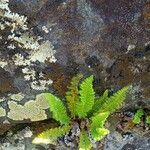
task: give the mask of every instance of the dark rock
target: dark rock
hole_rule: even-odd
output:
[[[0,123],[2,124],[5,117],[13,124],[16,120],[23,123],[46,119],[50,117],[47,113],[44,108],[43,118],[33,118],[38,115],[21,118],[22,114],[26,112],[25,110],[21,113],[15,112],[19,109],[16,109],[11,112],[11,106],[19,106],[24,108],[25,104],[33,101],[30,100],[36,100],[36,96],[43,92],[52,92],[63,97],[66,91],[72,77],[78,73],[82,73],[86,76],[92,74],[95,76],[94,87],[96,92],[100,95],[105,89],[109,89],[110,93],[111,94],[126,85],[132,85],[132,89],[127,98],[124,109],[135,109],[138,107],[145,107],[149,109],[150,101],[150,78],[149,74],[150,70],[150,57],[149,53],[150,45],[150,40],[149,36],[150,32],[149,21],[150,20],[149,13],[150,4],[148,1],[128,0],[114,0],[113,2],[110,0],[55,0],[41,0],[10,0],[9,7],[11,12],[27,16],[27,21],[22,25],[15,28],[14,33],[12,25],[14,22],[9,18],[1,16],[1,20],[0,23],[4,24],[6,28],[0,31],[0,48],[0,91],[1,105],[6,111],[5,116],[1,116]],[[34,48],[31,41],[33,40],[35,45],[36,41],[41,45],[47,40],[54,48],[50,47],[43,52],[46,48],[37,49],[37,44]],[[124,149],[135,147],[127,142],[122,144],[116,144],[114,150],[120,147]],[[22,93],[24,96],[21,101],[11,99],[12,95]],[[22,35],[26,35],[25,37],[26,41],[25,44],[17,41]],[[13,31],[16,40],[7,37],[12,35]],[[28,25],[28,29],[23,29],[23,25]],[[29,48],[25,48],[30,44]]]
[[[136,146],[132,144],[127,144],[120,150],[135,150],[136,148]]]

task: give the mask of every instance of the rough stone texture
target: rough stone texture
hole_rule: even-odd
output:
[[[136,134],[132,134],[124,135],[123,137],[116,132],[112,134],[107,137],[105,145],[104,150],[116,150],[114,149],[121,150],[146,150],[150,149],[149,137],[148,136],[146,137],[141,136]]]
[[[1,61],[0,76],[0,94],[2,101],[1,106],[7,110],[6,119],[8,115],[10,101],[20,101],[18,102],[14,102],[24,106],[27,101],[34,100],[36,95],[44,91],[53,90],[61,96],[63,96],[71,77],[81,71],[84,75],[95,74],[95,90],[100,93],[106,88],[108,88],[114,91],[123,86],[128,85],[133,85],[133,90],[131,95],[129,98],[129,102],[127,106],[131,108],[135,106],[137,107],[142,104],[147,107],[150,102],[149,97],[150,90],[149,81],[150,78],[149,73],[150,44],[149,37],[149,2],[147,1],[134,0],[130,1],[120,0],[115,0],[113,3],[109,0],[92,0],[88,1],[84,0],[66,0],[58,1],[54,0],[50,1],[46,0],[42,1],[34,0],[35,1],[21,0],[10,0],[8,7],[11,12],[21,15],[24,23],[18,22],[12,32],[11,25],[7,25],[1,32],[1,52],[0,57]],[[15,94],[26,95],[22,100],[15,100],[11,98]],[[1,25],[5,24],[6,17],[0,17],[4,19]],[[14,33],[15,38],[7,38]],[[10,24],[16,19],[10,19]],[[47,58],[50,54],[53,58]],[[53,64],[53,60],[58,60]],[[53,48],[54,55],[51,53]],[[11,117],[10,122],[14,119]],[[7,0],[1,0],[2,2]]]
[[[54,92],[62,97],[65,93],[70,79],[76,74],[80,72],[87,76],[91,74],[95,75],[95,91],[101,94],[106,88],[113,92],[126,85],[132,85],[133,89],[127,99],[124,109],[134,109],[142,106],[149,109],[150,103],[150,15],[150,0],[112,0],[84,0],[10,0],[6,9],[2,8],[7,5],[7,0],[0,0],[0,4],[3,3],[0,8],[0,96],[0,124],[4,123],[29,122],[49,118],[50,114],[46,112],[45,102],[33,105],[38,101],[37,98],[41,92],[49,91]],[[38,116],[33,117],[34,112],[26,111],[34,105],[34,107],[35,114],[43,114]],[[132,143],[125,146],[127,147],[132,145]],[[4,12],[11,13],[6,15]],[[25,113],[29,112],[27,116]]]

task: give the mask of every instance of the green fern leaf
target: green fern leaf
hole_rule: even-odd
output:
[[[146,119],[146,123],[149,124],[150,124],[150,116],[147,116]]]
[[[57,121],[59,121],[61,125],[68,124],[69,124],[69,120],[70,120],[67,114],[66,109],[64,105],[61,100],[57,97],[50,93],[45,93],[44,95],[45,97],[48,101],[50,107],[49,109],[51,113],[52,111],[53,118]]]
[[[68,92],[66,92],[66,97],[68,108],[70,112],[72,118],[76,117],[75,116],[75,112],[76,102],[79,101],[79,95],[78,86],[79,82],[83,76],[82,74],[78,74],[78,75],[72,78],[70,86],[68,88]]]
[[[116,110],[120,108],[124,101],[126,97],[127,92],[129,88],[130,87],[125,87],[123,88],[115,93],[115,94],[107,99],[107,101],[105,101],[105,103],[100,107],[99,112],[108,112],[112,113],[116,111]]]
[[[104,126],[105,122],[108,117],[110,113],[108,112],[104,112],[106,113],[100,113],[92,117],[91,120],[90,128],[91,134],[94,140],[99,140],[103,138],[109,133],[107,129],[104,128]]]
[[[98,128],[97,128],[95,133],[94,131],[94,134],[93,139],[97,141],[101,140],[107,136],[105,135],[108,135],[110,133],[108,129],[102,128]]]
[[[95,94],[93,87],[93,76],[91,76],[87,78],[81,83],[80,88],[79,95],[80,93],[80,99],[77,103],[76,108],[76,114],[81,118],[86,117],[88,112],[91,110],[94,104]]]
[[[49,129],[45,131],[44,131],[37,136],[37,137],[31,142],[36,144],[40,143],[44,143],[47,144],[52,143],[56,141],[58,137],[61,137],[66,134],[70,131],[70,126],[62,126],[64,127],[53,128]]]
[[[94,113],[98,112],[102,105],[107,101],[108,97],[108,90],[106,90],[103,94],[103,95],[97,98],[96,99],[94,103],[93,107],[90,113],[88,114],[92,115]]]
[[[83,131],[80,133],[79,142],[79,150],[90,150],[92,147],[92,145],[88,137],[88,136],[87,132]]]
[[[133,121],[133,123],[138,124],[141,122],[141,119],[144,114],[144,113],[143,109],[139,109],[139,111],[138,109],[134,116]]]

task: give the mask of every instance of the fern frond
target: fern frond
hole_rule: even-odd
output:
[[[144,114],[144,113],[143,109],[139,109],[139,111],[138,109],[134,116],[133,121],[134,124],[139,124],[141,121],[141,119]]]
[[[69,124],[69,120],[70,120],[67,114],[67,112],[65,107],[61,100],[57,97],[50,93],[45,93],[44,95],[49,104],[50,108],[49,109],[51,113],[52,111],[53,118],[57,121],[59,121],[61,125],[68,124]]]
[[[88,136],[87,132],[83,131],[80,133],[79,142],[79,150],[90,150],[92,147],[92,145],[88,137]]]
[[[37,136],[37,137],[31,142],[36,144],[40,143],[44,143],[47,144],[52,143],[56,141],[58,137],[61,137],[69,132],[71,127],[69,126],[62,126],[64,127],[53,128],[49,129],[45,131],[44,131]]]
[[[116,111],[116,110],[120,108],[124,101],[126,97],[127,92],[129,88],[130,87],[125,87],[123,88],[115,93],[115,94],[111,96],[106,100],[108,101],[105,101],[104,105],[103,103],[99,110],[99,112],[108,112],[112,113]]]
[[[76,102],[79,101],[79,95],[78,86],[79,82],[83,76],[82,74],[78,74],[78,75],[72,78],[70,86],[68,87],[68,91],[66,93],[66,97],[68,108],[70,112],[72,118],[76,117],[75,116],[75,112]]]
[[[94,103],[93,107],[90,113],[90,115],[94,113],[98,112],[102,105],[107,101],[108,97],[108,90],[105,90],[105,91],[102,96],[101,96],[97,98],[96,99]]]
[[[92,134],[94,140],[98,141],[101,140],[107,136],[105,135],[108,135],[110,133],[108,129],[102,128],[98,128],[95,130],[97,131]]]
[[[100,113],[91,118],[91,122],[90,127],[91,134],[94,140],[99,140],[106,136],[108,134],[108,130],[104,128],[104,126],[105,122],[108,117],[110,113],[108,112],[103,112],[105,113]]]
[[[87,78],[81,83],[80,88],[79,95],[80,93],[80,99],[77,103],[76,107],[76,111],[77,115],[81,118],[86,117],[88,112],[91,110],[94,104],[95,94],[93,87],[93,76],[91,76]]]
[[[103,127],[106,120],[109,116],[111,114],[108,112],[105,112],[97,114],[91,118],[91,123],[90,127],[94,127],[93,128],[95,127],[98,128],[102,128]]]
[[[150,116],[147,116],[146,119],[146,123],[149,124],[150,124]]]

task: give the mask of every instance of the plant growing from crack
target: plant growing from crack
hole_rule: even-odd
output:
[[[105,128],[105,122],[110,114],[114,112],[121,107],[126,96],[127,90],[128,92],[128,87],[125,87],[115,93],[111,96],[108,95],[108,90],[105,91],[102,96],[96,96],[93,87],[93,75],[85,79],[79,84],[82,77],[80,74],[73,78],[66,94],[67,108],[59,98],[54,95],[50,93],[44,93],[46,99],[49,103],[50,109],[49,109],[52,114],[54,119],[60,123],[59,127],[48,129],[37,136],[33,141],[33,143],[52,143],[58,139],[59,137],[63,137],[66,142],[68,146],[73,146],[67,141],[76,140],[79,145],[79,149],[84,150],[90,150],[95,142],[100,140],[104,138],[108,133],[109,135],[109,130]]]
[[[144,116],[145,120],[145,123],[150,125],[150,115],[146,114],[146,112],[141,108],[142,109],[138,109],[134,115],[133,120],[132,120],[134,124],[140,124],[142,119],[143,119]]]

